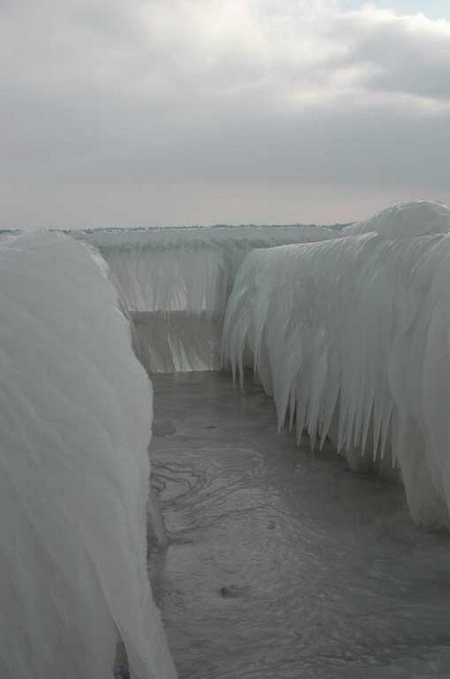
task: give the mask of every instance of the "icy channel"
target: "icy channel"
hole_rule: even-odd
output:
[[[377,679],[448,678],[450,674],[450,538],[424,533],[410,521],[402,486],[353,474],[327,442],[322,453],[311,454],[307,438],[298,449],[293,437],[286,432],[279,437],[274,404],[259,387],[248,384],[245,395],[233,388],[228,375],[207,372],[154,376],[155,399],[152,480],[162,505],[169,536],[168,550],[152,553],[154,589],[180,679]]]

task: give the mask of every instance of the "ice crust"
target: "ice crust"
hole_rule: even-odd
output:
[[[149,462],[147,448],[151,436],[152,391],[148,377],[131,350],[129,324],[118,307],[116,290],[106,278],[104,262],[86,245],[53,233],[5,239],[0,246],[2,289],[0,295],[0,359],[1,363],[0,414],[0,503],[2,520],[0,530],[0,676],[4,679],[111,679],[118,631],[126,646],[132,678],[174,679],[176,675],[157,608],[153,602],[146,567],[146,505],[149,489]]]
[[[416,203],[390,209],[375,218],[367,234],[348,236],[324,242],[284,246],[251,252],[240,266],[224,319],[223,352],[243,385],[243,355],[248,347],[254,356],[254,367],[267,391],[274,396],[280,429],[289,415],[291,426],[295,423],[298,439],[306,427],[314,444],[317,436],[321,445],[331,429],[338,446],[354,469],[367,456],[378,464],[399,464],[412,519],[428,527],[448,526],[450,499],[450,235],[411,236],[409,227],[405,237],[399,237],[412,214],[416,214],[415,233],[435,229],[427,224],[427,213],[433,221],[437,209],[435,204]],[[372,232],[374,222],[382,225],[383,235]]]

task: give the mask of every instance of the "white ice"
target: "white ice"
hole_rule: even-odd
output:
[[[75,235],[98,248],[108,264],[111,273],[126,305],[131,312],[180,311],[197,314],[203,313],[216,318],[222,318],[237,269],[247,253],[252,249],[294,243],[321,240],[334,237],[335,232],[328,228],[317,226],[278,226],[270,227],[242,226],[238,227],[203,227],[165,228],[129,231],[97,231],[93,233],[81,232]]]
[[[336,424],[336,443],[348,458],[351,466],[358,466],[358,457],[368,455],[377,461],[386,456],[391,465],[396,458],[401,470],[411,514],[415,521],[429,527],[448,526],[450,499],[450,235],[404,237],[410,234],[435,229],[426,223],[427,214],[449,213],[448,209],[434,204],[416,204],[396,206],[373,220],[383,225],[383,235],[372,233],[345,237],[318,243],[292,245],[254,251],[247,256],[238,272],[225,315],[223,347],[234,373],[243,376],[243,356],[247,346],[252,351],[255,367],[266,390],[274,395],[280,428],[289,412],[292,424],[295,418],[298,438],[306,426],[314,443],[317,435],[321,443]],[[416,213],[417,221],[405,234],[404,226],[412,215]],[[402,238],[390,238],[389,234],[400,234]]]
[[[446,233],[450,232],[450,209],[442,203],[418,200],[408,203],[399,203],[381,211],[369,218],[346,227],[341,230],[342,235],[353,235],[371,232],[375,232],[390,238],[399,238]]]
[[[152,392],[148,377],[131,350],[129,324],[118,308],[117,293],[107,279],[101,260],[86,245],[52,233],[5,239],[0,246],[0,359],[1,365],[0,422],[0,676],[4,679],[111,679],[118,631],[125,644],[132,677],[143,679],[174,679],[176,675],[157,608],[153,602],[146,567],[146,506],[149,488],[149,462],[147,448],[151,434]]]
[[[217,369],[220,365],[221,332],[224,312],[236,273],[247,252],[256,247],[266,247],[287,243],[321,240],[334,237],[337,233],[328,228],[311,226],[278,226],[270,227],[242,226],[238,227],[207,227],[165,228],[129,231],[97,231],[93,233],[80,232],[73,235],[98,247],[109,266],[111,275],[123,301],[137,323],[140,356],[151,372],[170,372],[192,370]]]

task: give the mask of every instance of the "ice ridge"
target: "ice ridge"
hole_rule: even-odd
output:
[[[337,235],[332,229],[318,226],[276,226],[272,227],[243,226],[239,227],[208,227],[162,228],[124,232],[108,231],[89,234],[81,232],[75,235],[98,248],[108,265],[115,282],[131,312],[161,312],[182,311],[195,314],[205,314],[213,318],[222,319],[226,304],[238,267],[248,252],[257,247],[267,247],[288,243],[322,240]]]
[[[378,221],[384,223],[383,235],[372,232],[316,243],[289,245],[251,252],[240,266],[225,314],[223,340],[224,356],[242,383],[245,350],[251,350],[255,369],[267,391],[274,396],[280,429],[288,416],[292,427],[295,423],[298,439],[306,427],[314,446],[317,437],[320,445],[329,434],[354,468],[369,458],[379,464],[399,464],[411,514],[415,521],[429,527],[449,526],[450,479],[450,234],[392,238],[400,221],[406,222],[404,212],[417,211],[418,203],[391,210]],[[427,230],[427,224],[416,224],[416,231]]]
[[[148,377],[131,350],[129,324],[118,307],[117,294],[99,264],[101,260],[84,244],[51,233],[7,239],[0,246],[2,289],[0,295],[0,360],[1,364],[0,409],[0,579],[1,583],[0,668],[1,679],[111,679],[118,632],[125,644],[133,679],[175,679],[176,674],[165,639],[158,609],[153,602],[146,567],[146,505],[149,489],[149,461],[147,451],[151,431],[152,391]]]

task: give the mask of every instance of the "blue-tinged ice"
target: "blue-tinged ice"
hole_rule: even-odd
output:
[[[125,643],[132,677],[143,679],[174,679],[176,675],[157,608],[153,602],[146,567],[146,506],[149,489],[149,462],[147,448],[151,434],[152,392],[148,377],[131,350],[129,323],[118,308],[117,293],[100,266],[101,260],[84,244],[51,233],[5,239],[0,245],[0,361],[1,365],[0,402],[0,676],[4,679],[111,679],[118,632]]]
[[[280,429],[288,413],[296,426],[298,439],[306,427],[313,443],[330,435],[354,469],[370,461],[379,467],[399,464],[413,520],[429,527],[449,526],[450,486],[450,235],[446,235],[450,210],[439,204],[419,202],[388,209],[374,218],[366,233],[320,242],[255,250],[246,257],[237,275],[224,320],[223,350],[235,374],[243,381],[243,355],[250,348],[260,380],[276,402]],[[440,235],[417,235],[443,231]],[[373,232],[378,223],[382,234]]]

